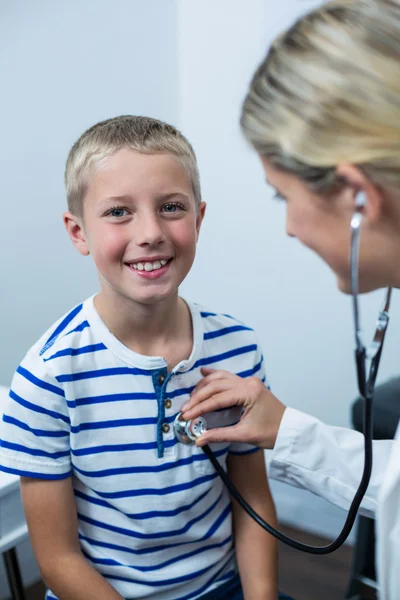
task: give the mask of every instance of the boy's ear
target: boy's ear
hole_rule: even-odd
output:
[[[72,242],[77,249],[82,255],[86,256],[90,254],[83,226],[82,220],[77,217],[68,211],[63,214],[63,221],[70,238]]]
[[[197,239],[198,239],[202,222],[204,218],[206,210],[206,204],[205,202],[201,202],[198,209],[197,214],[196,221],[196,225]]]

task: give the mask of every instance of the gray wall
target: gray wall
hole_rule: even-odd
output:
[[[174,0],[70,0],[66,2],[50,0],[3,0],[0,4],[0,79],[1,92],[0,143],[1,216],[0,221],[0,327],[2,341],[0,368],[0,383],[8,385],[15,368],[28,348],[56,318],[97,289],[97,278],[92,265],[75,251],[64,230],[61,216],[65,206],[63,175],[65,159],[71,145],[84,130],[96,121],[123,113],[145,114],[177,123],[176,18]],[[37,570],[27,541],[18,548],[25,583],[37,577]],[[3,566],[0,560],[0,599],[8,594]]]

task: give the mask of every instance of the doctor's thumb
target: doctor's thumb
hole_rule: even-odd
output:
[[[207,444],[212,443],[230,442],[239,441],[240,433],[236,426],[228,427],[211,429],[207,431],[199,437],[196,441],[196,446],[201,447]]]

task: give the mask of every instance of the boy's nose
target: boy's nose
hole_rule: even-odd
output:
[[[137,225],[136,241],[138,245],[155,245],[160,243],[165,240],[165,235],[161,226],[156,216],[143,216]]]

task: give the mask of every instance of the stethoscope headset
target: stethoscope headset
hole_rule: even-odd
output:
[[[351,237],[350,268],[351,286],[355,340],[355,357],[359,392],[364,401],[363,433],[364,437],[364,467],[361,481],[351,504],[343,527],[337,538],[330,544],[323,546],[315,546],[304,544],[285,535],[270,525],[255,512],[238,491],[208,445],[201,447],[211,462],[232,496],[251,517],[265,530],[282,542],[294,548],[307,553],[322,555],[334,552],[345,542],[353,526],[362,500],[366,492],[371,475],[373,454],[372,449],[373,424],[372,413],[374,389],[386,332],[389,320],[389,310],[392,288],[387,289],[383,306],[379,314],[375,334],[372,342],[368,348],[363,344],[361,332],[359,313],[358,292],[360,231],[363,217],[363,211],[366,204],[366,198],[364,192],[358,192],[356,199],[356,207],[351,222]],[[200,417],[191,421],[184,421],[179,413],[174,423],[175,433],[179,441],[186,444],[194,444],[196,439],[207,429],[207,424],[204,418]],[[369,371],[367,366],[369,361]]]

